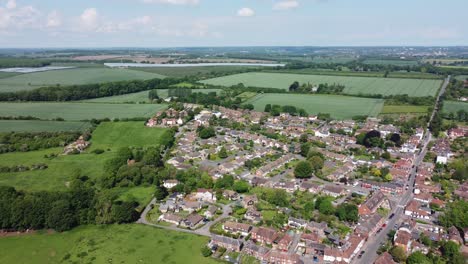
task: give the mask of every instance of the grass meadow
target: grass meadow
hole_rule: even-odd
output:
[[[203,257],[199,250],[208,242],[209,238],[180,232],[165,230],[147,226],[134,224],[123,225],[82,226],[63,233],[43,233],[0,238],[0,263],[25,263],[34,264],[57,263],[94,263],[98,264],[121,263],[164,263],[168,264],[183,263],[203,264],[216,263],[213,259]]]
[[[228,86],[235,85],[241,83],[247,86],[260,87],[266,87],[283,89],[287,90],[294,81],[301,83],[309,83],[317,85],[323,83],[333,84],[333,83],[345,85],[344,93],[349,94],[377,94],[388,95],[407,94],[410,96],[434,96],[440,87],[442,82],[441,80],[398,78],[355,77],[343,76],[317,75],[293,74],[271,73],[265,73],[251,72],[226,76],[202,81],[205,84]]]
[[[384,105],[381,114],[385,114],[402,113],[427,113],[429,107],[427,106],[404,105]]]
[[[401,60],[379,59],[367,59],[362,62],[366,64],[379,65],[386,65],[405,66],[414,66],[418,65],[418,61],[414,60]]]
[[[59,117],[66,120],[75,121],[88,120],[92,119],[115,118],[149,117],[159,111],[167,107],[165,104],[117,104],[95,103],[73,103],[69,102],[57,103],[53,102],[41,103],[32,102],[26,103],[6,103],[2,102],[0,105],[0,112],[2,116],[32,116],[43,119],[54,119]]]
[[[48,165],[48,169],[20,172],[0,173],[0,185],[9,185],[21,190],[39,191],[40,190],[61,190],[65,188],[72,177],[79,174],[88,176],[95,179],[101,177],[104,173],[103,169],[105,162],[113,157],[113,153],[121,147],[135,146],[138,147],[156,145],[160,144],[161,137],[167,129],[161,128],[149,128],[145,127],[143,122],[104,122],[99,125],[93,133],[91,141],[91,145],[87,151],[78,155],[59,155],[63,152],[63,148],[54,148],[36,151],[0,154],[0,166],[31,165],[40,163],[44,163]],[[91,153],[92,149],[102,148],[106,151],[99,155]],[[46,158],[45,155],[58,154],[55,158]]]
[[[383,106],[384,100],[380,99],[360,98],[356,97],[329,95],[314,95],[292,94],[261,94],[247,101],[246,103],[252,103],[257,111],[263,111],[266,104],[291,105],[305,109],[309,114],[328,113],[334,118],[339,119],[349,119],[357,115],[361,115],[376,116],[380,113]]]
[[[443,112],[445,113],[449,113],[451,112],[455,114],[460,110],[464,110],[468,112],[468,104],[467,102],[457,101],[443,101]]]
[[[71,131],[83,131],[90,127],[90,123],[86,122],[72,121],[50,121],[28,120],[0,120],[0,132],[48,132]]]
[[[260,67],[254,66],[207,66],[205,67],[159,67],[137,68],[131,68],[137,71],[147,72],[150,73],[154,73],[170,77],[178,77],[193,76],[195,75],[201,77],[207,76],[213,73],[228,73],[233,72],[231,73],[237,72],[241,70],[249,68],[253,68],[260,69]]]
[[[90,84],[114,81],[137,80],[143,80],[157,78],[163,78],[166,77],[158,74],[126,69],[96,68],[73,68],[75,69],[70,69],[50,71],[33,73],[23,74],[5,78],[0,78],[0,92],[13,92],[23,90],[30,90],[45,86],[54,86],[58,84],[63,86],[70,85]]]

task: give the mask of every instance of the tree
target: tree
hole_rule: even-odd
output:
[[[69,202],[65,200],[60,200],[53,203],[51,209],[48,214],[46,221],[48,227],[52,228],[60,232],[71,229],[73,227],[77,224],[76,219]]]
[[[215,188],[220,189],[231,189],[234,183],[234,177],[230,175],[223,175],[222,177],[217,180],[216,180],[215,184]]]
[[[211,249],[206,246],[205,246],[201,248],[201,254],[205,257],[209,257],[212,253]]]
[[[236,181],[233,186],[233,190],[239,193],[244,193],[249,191],[249,189],[250,185],[245,181],[239,180],[240,181]]]
[[[406,263],[409,264],[432,264],[432,261],[428,258],[422,253],[420,251],[416,251],[408,256]]]
[[[297,91],[297,90],[300,86],[299,82],[296,81],[292,83],[289,87],[289,91],[292,92]]]
[[[149,148],[144,152],[142,162],[146,165],[158,166],[162,165],[161,160],[161,156],[160,151],[156,148],[152,147],[150,148]]]
[[[199,137],[203,139],[207,139],[215,136],[216,134],[216,133],[213,127],[204,127],[200,129],[198,133]]]
[[[309,142],[308,141],[308,134],[302,134],[300,137],[299,141],[303,143]]]
[[[452,241],[447,241],[442,245],[441,249],[443,256],[449,259],[453,259],[457,255],[459,254],[459,245]]]
[[[126,202],[118,201],[118,202],[112,205],[111,214],[114,222],[119,223],[128,223],[133,222],[138,219],[138,214],[136,210],[135,209],[137,205],[136,203],[132,202]]]
[[[301,150],[300,154],[304,157],[307,157],[311,147],[310,143],[306,142],[306,143],[301,144]]]
[[[168,195],[168,191],[167,190],[164,186],[160,185],[162,186],[157,186],[155,191],[155,195],[154,193],[156,199],[158,200],[162,200]]]
[[[149,99],[152,100],[159,99],[158,93],[156,89],[152,89],[154,90],[150,90],[148,94]]]
[[[305,161],[300,161],[296,166],[294,170],[295,177],[298,178],[310,178],[312,173],[312,168],[309,162]]]
[[[313,171],[317,172],[318,171],[322,169],[324,165],[324,160],[319,156],[311,156],[313,157],[309,158],[309,161]]]
[[[406,257],[406,255],[405,251],[402,247],[398,246],[394,246],[390,251],[389,253],[392,255],[393,259],[397,262],[401,262],[405,261]]]
[[[223,145],[218,153],[218,157],[222,159],[224,159],[228,157],[228,154],[226,149]]]
[[[332,215],[334,212],[335,208],[333,207],[331,199],[327,197],[327,198],[324,199],[320,201],[318,208],[319,212],[325,215]]]
[[[272,108],[271,104],[266,104],[264,110],[264,112],[270,112]]]
[[[342,221],[357,222],[359,219],[358,212],[358,208],[356,205],[344,203],[338,206],[336,212],[337,217]]]

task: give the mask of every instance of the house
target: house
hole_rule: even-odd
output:
[[[249,208],[245,214],[244,217],[244,219],[248,220],[254,223],[258,223],[262,220],[262,216],[261,212],[258,211],[252,208]]]
[[[395,233],[394,238],[394,240],[393,241],[395,246],[399,246],[403,248],[407,252],[411,245],[411,240],[412,236],[410,232],[409,232],[405,229],[400,229]]]
[[[340,186],[334,185],[326,185],[322,190],[322,192],[323,194],[331,196],[336,198],[337,197],[342,195],[346,193],[344,188]]]
[[[268,263],[283,264],[302,264],[303,262],[297,254],[292,254],[284,252],[275,251],[271,251],[266,254],[265,259]]]
[[[182,221],[182,226],[189,228],[193,228],[195,227],[202,222],[203,218],[203,217],[196,213],[191,213],[187,218]]]
[[[170,223],[177,225],[179,225],[181,223],[182,219],[183,218],[179,216],[171,213],[166,213],[162,215],[158,218],[158,221],[162,221]]]
[[[448,232],[448,236],[449,240],[454,242],[460,245],[463,245],[463,240],[457,228],[453,226],[452,226],[447,230]]]
[[[204,213],[204,216],[207,218],[213,218],[215,216],[218,209],[219,208],[213,205],[209,205],[207,209]]]
[[[359,234],[364,237],[368,237],[374,235],[379,228],[381,227],[385,220],[384,218],[377,213],[373,213],[375,214],[368,215],[364,215],[360,217],[357,225],[355,229],[355,233]]]
[[[253,207],[257,202],[258,204],[258,199],[256,195],[251,195],[249,196],[244,196],[244,199],[242,200],[242,204],[244,208]]]
[[[206,189],[200,188],[194,193],[193,197],[198,200],[208,202],[214,202],[216,201],[216,197],[211,189]]]
[[[462,185],[457,188],[454,193],[458,196],[466,201],[468,200],[468,181],[465,181]]]
[[[179,204],[180,209],[187,212],[192,213],[201,209],[202,208],[202,204],[200,202],[196,201],[193,201],[185,200]]]
[[[239,223],[230,221],[228,221],[224,223],[222,227],[224,231],[231,233],[238,234],[243,236],[247,236],[250,232],[252,230],[252,226],[248,224]]]
[[[243,252],[248,255],[252,256],[261,261],[264,261],[265,259],[266,254],[271,250],[268,248],[257,245],[254,243],[250,241],[247,241],[244,246],[242,252]]]
[[[405,208],[405,212],[404,210],[405,215],[410,216],[414,218],[425,219],[427,220],[431,218],[430,217],[431,212],[429,208],[423,208],[421,205],[421,203],[415,200],[411,200],[407,205]]]
[[[71,143],[64,148],[64,155],[79,153],[83,152],[90,144],[90,142],[84,140],[83,136],[80,136],[75,142]]]
[[[296,218],[292,217],[289,217],[288,222],[288,226],[296,228],[306,228],[308,223],[306,220]]]
[[[224,190],[223,192],[223,196],[225,199],[234,201],[238,199],[239,197],[238,193],[234,191],[230,190]]]
[[[449,129],[447,133],[450,139],[455,139],[461,137],[463,137],[467,136],[468,130],[468,129],[460,128],[451,128],[453,129]]]
[[[281,251],[288,251],[290,246],[292,242],[292,237],[287,234],[286,233],[277,243],[274,247],[275,248]]]
[[[178,180],[165,180],[163,184],[163,186],[167,189],[171,189],[180,183],[179,182]]]
[[[359,215],[367,215],[375,213],[378,208],[386,201],[386,197],[385,196],[381,191],[377,191],[369,198],[362,204],[360,205],[358,209]]]
[[[311,232],[319,235],[319,237],[324,238],[325,236],[325,230],[328,229],[328,226],[326,222],[321,222],[319,223],[312,221],[308,223],[306,229]]]
[[[385,252],[379,256],[374,262],[374,264],[397,264],[393,259],[391,255],[387,252]]]
[[[220,247],[222,247],[228,250],[231,250],[236,252],[240,252],[242,248],[243,244],[243,242],[239,240],[223,236],[216,235],[212,235],[210,243],[212,245],[216,245]]]
[[[255,241],[264,244],[272,245],[277,238],[278,240],[279,234],[274,229],[261,227],[256,227],[252,229],[251,234],[251,238]]]
[[[301,191],[307,191],[313,193],[318,193],[320,191],[321,185],[308,181],[303,181],[300,186],[299,189]]]

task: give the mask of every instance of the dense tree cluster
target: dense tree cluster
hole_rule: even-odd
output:
[[[288,105],[284,105],[282,106],[274,104],[275,105],[267,104],[266,103],[264,110],[264,111],[269,113],[273,116],[278,116],[282,113],[287,113],[291,115],[297,116],[308,116],[308,114],[305,110],[301,108],[297,108],[294,106]]]
[[[216,136],[216,132],[214,128],[210,126],[209,127],[199,126],[197,129],[198,136],[203,139],[207,139]]]
[[[0,153],[12,152],[19,151],[23,152],[49,148],[56,147],[61,147],[66,145],[78,139],[80,132],[19,132],[21,133],[13,132],[7,133],[0,133]]]
[[[384,141],[381,137],[381,133],[377,130],[373,130],[366,133],[362,133],[356,136],[356,139],[357,143],[366,146],[367,148],[376,147],[383,147]]]
[[[0,58],[0,68],[6,68],[27,67],[42,67],[50,65],[52,63],[48,60],[43,60],[43,59],[20,57],[21,58],[15,57],[4,57]]]

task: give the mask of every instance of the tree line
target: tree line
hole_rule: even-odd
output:
[[[81,134],[80,132],[12,132],[8,132],[6,133],[0,133],[0,153],[14,152],[18,151],[22,152],[31,151],[55,147],[62,147],[76,140]],[[91,134],[85,133],[85,138],[88,139]]]

